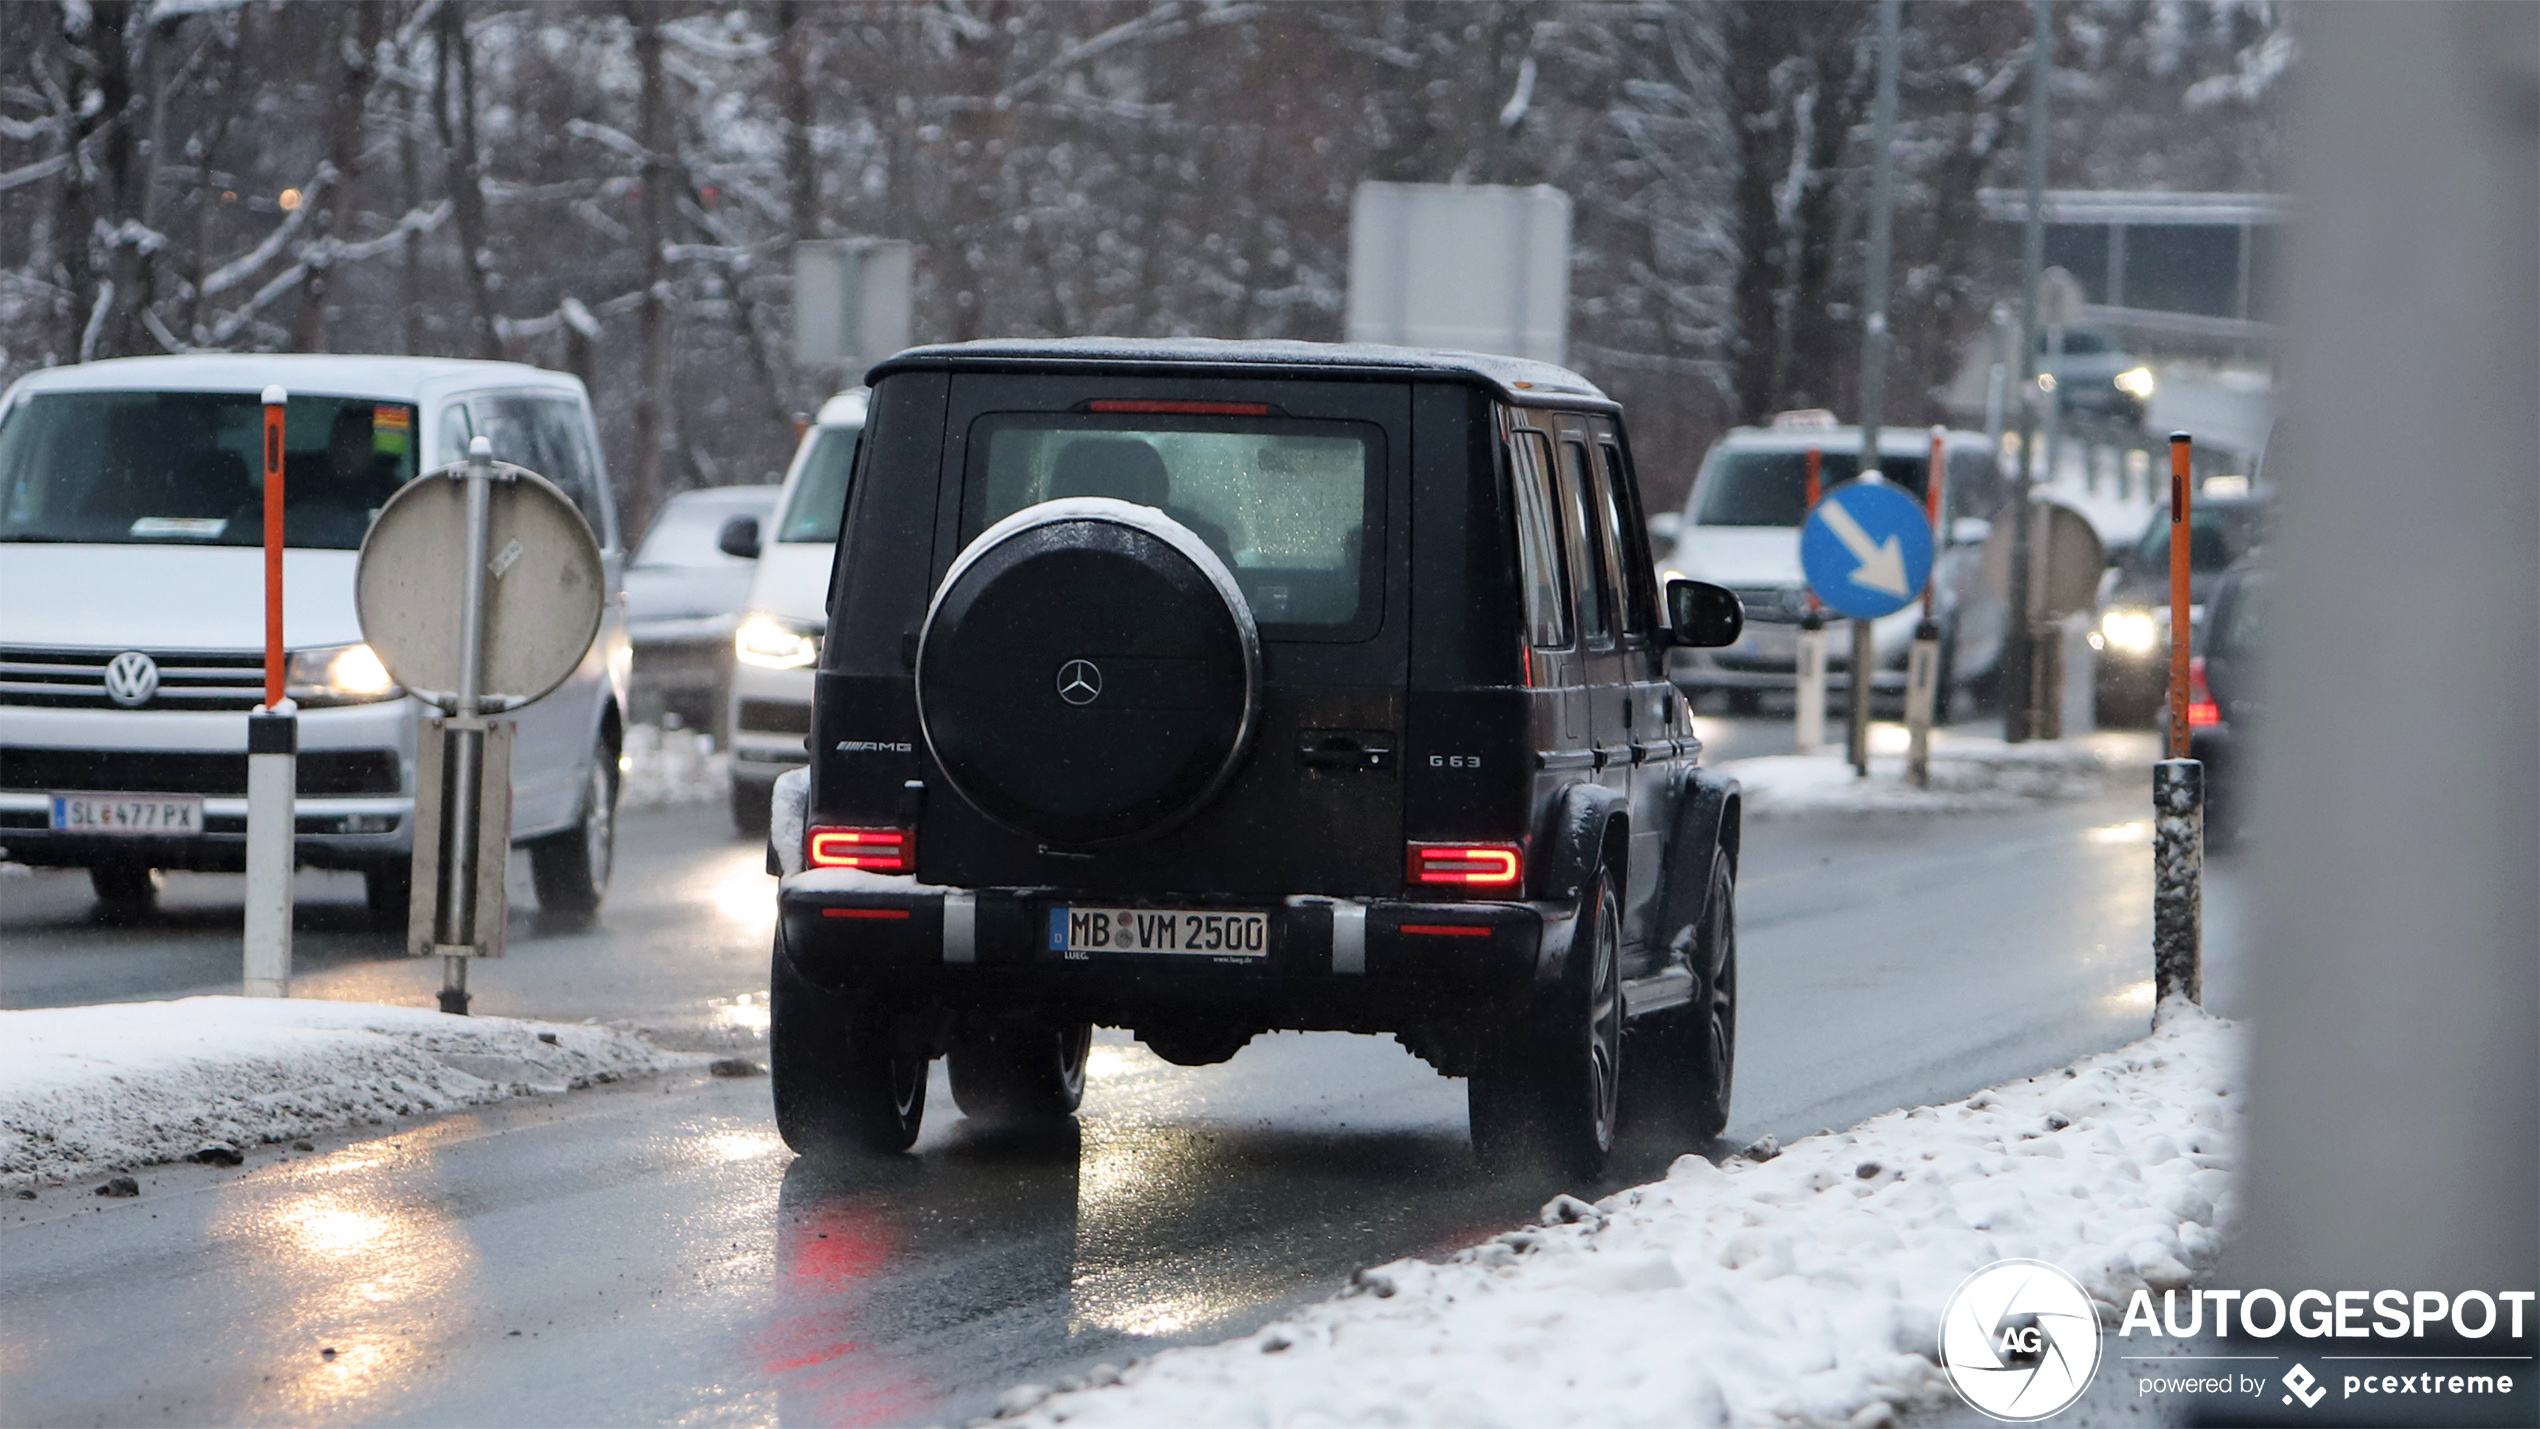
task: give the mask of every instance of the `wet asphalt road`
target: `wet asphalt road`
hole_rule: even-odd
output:
[[[412,1422],[469,1423],[959,1422],[989,1411],[1005,1388],[1249,1328],[1374,1262],[1455,1247],[1521,1219],[1561,1186],[1492,1184],[1472,1168],[1461,1091],[1387,1041],[1331,1035],[1265,1036],[1224,1066],[1172,1068],[1115,1032],[1098,1037],[1084,1117],[1065,1138],[1018,1142],[972,1134],[937,1079],[916,1155],[840,1172],[793,1161],[772,1133],[763,1082],[685,1075],[320,1141],[314,1154],[260,1149],[243,1168],[159,1167],[133,1202],[60,1187],[0,1216],[0,1418],[16,1423]],[[1743,995],[1737,1121],[1716,1153],[1770,1131],[1785,1139],[2024,1074],[2138,1036],[2149,1014],[2147,798],[2132,790],[1999,816],[1761,819],[1750,827],[1740,897]],[[508,959],[478,969],[479,1011],[626,1020],[686,1046],[746,1045],[758,1036],[770,909],[757,846],[729,838],[717,808],[630,813],[617,889],[598,932],[561,934],[517,913]],[[49,874],[0,882],[0,1000],[18,1006],[231,989],[236,967],[236,881],[174,879],[160,927],[110,930],[88,922],[84,880]],[[405,960],[362,926],[358,881],[311,877],[301,915],[299,993],[429,1004],[438,966]],[[2211,1001],[2232,1010],[2229,872],[2216,879]],[[1654,1178],[1678,1149],[1632,1134],[1608,1184]],[[1715,753],[1767,753],[1773,726],[1719,728]]]

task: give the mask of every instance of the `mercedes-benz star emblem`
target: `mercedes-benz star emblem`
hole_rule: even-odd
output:
[[[1073,706],[1083,706],[1094,702],[1101,694],[1103,676],[1098,666],[1083,658],[1075,658],[1065,663],[1058,672],[1056,680],[1057,692],[1062,700]]]
[[[160,680],[158,666],[149,655],[136,651],[128,651],[118,655],[107,665],[104,676],[104,687],[109,698],[117,705],[126,708],[138,708],[148,703],[157,691]]]

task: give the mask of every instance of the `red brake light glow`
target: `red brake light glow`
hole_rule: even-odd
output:
[[[1270,406],[1260,403],[1156,400],[1124,400],[1106,399],[1087,402],[1087,410],[1096,413],[1229,416],[1270,416]]]
[[[1514,889],[1523,879],[1522,847],[1514,844],[1460,844],[1412,843],[1408,849],[1407,877],[1413,885],[1430,887],[1452,887],[1503,890]]]
[[[2190,728],[2200,728],[2221,725],[2221,714],[2205,677],[2205,663],[2203,657],[2197,657],[2190,663],[2188,721]]]
[[[1400,925],[1400,932],[1411,935],[1488,938],[1493,930],[1486,925],[1448,924],[1413,924],[1408,923]]]
[[[908,873],[913,871],[913,838],[910,830],[891,828],[858,828],[814,827],[808,831],[806,842],[806,863],[811,868],[848,868],[880,873]]]

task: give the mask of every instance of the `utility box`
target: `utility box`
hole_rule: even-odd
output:
[[[802,367],[839,367],[851,378],[910,344],[914,245],[901,241],[871,239],[805,240],[794,245],[795,362]]]
[[[1353,203],[1346,336],[1352,341],[1446,348],[1566,364],[1572,203],[1559,188],[1365,182],[1358,186]]]

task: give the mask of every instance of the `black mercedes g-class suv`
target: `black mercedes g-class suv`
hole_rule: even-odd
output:
[[[778,1128],[797,1151],[904,1150],[917,1136],[931,1059],[947,1057],[956,1103],[971,1117],[1063,1120],[1079,1105],[1091,1025],[1123,1026],[1170,1062],[1221,1062],[1265,1029],[1391,1033],[1446,1075],[1470,1078],[1471,1131],[1484,1161],[1596,1174],[1613,1144],[1624,1063],[1688,1136],[1716,1135],[1727,1119],[1734,1043],[1737,784],[1700,768],[1686,704],[1664,677],[1668,646],[1730,644],[1743,616],[1729,591],[1685,580],[1656,590],[1620,408],[1575,373],[1533,361],[1302,342],[1077,340],[980,342],[909,350],[878,366],[837,552],[805,770],[779,784],[769,861],[782,878],[771,980],[771,1070]]]

